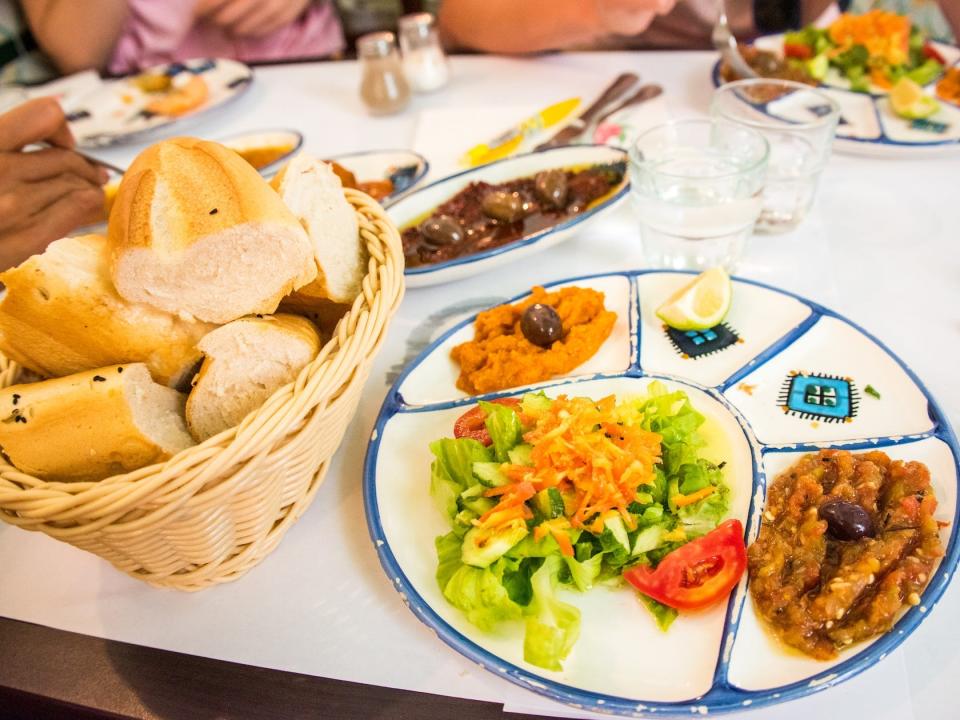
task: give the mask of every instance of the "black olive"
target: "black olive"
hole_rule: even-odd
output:
[[[535,192],[542,202],[557,209],[565,208],[568,192],[567,176],[565,171],[558,169],[552,169],[537,173],[535,177]]]
[[[526,210],[525,205],[518,192],[509,192],[502,190],[495,190],[486,194],[482,200],[482,208],[485,214],[494,219],[509,223],[522,219]]]
[[[439,246],[457,244],[463,241],[465,234],[461,225],[457,219],[449,215],[442,214],[433,216],[422,222],[419,229],[424,238],[432,245]]]
[[[875,531],[871,517],[863,507],[854,503],[841,500],[831,500],[820,506],[818,513],[819,518],[826,521],[828,525],[828,532],[834,539],[846,541],[851,540],[858,540],[864,537],[874,537]]]
[[[522,333],[527,340],[538,346],[546,348],[551,346],[554,342],[562,337],[563,331],[561,319],[555,310],[547,305],[537,303],[528,307],[521,317],[520,325]]]

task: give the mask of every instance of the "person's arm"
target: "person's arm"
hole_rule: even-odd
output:
[[[956,40],[960,42],[960,2],[957,0],[941,0],[940,4],[940,8],[949,25],[950,25]]]
[[[802,24],[805,26],[814,22],[829,8],[837,3],[833,0],[801,0],[801,12]]]
[[[676,0],[443,0],[439,15],[439,27],[445,38],[452,39],[455,44],[474,49],[502,53],[525,53],[556,49],[582,44],[610,35],[633,35],[644,31],[656,15],[669,12]]]
[[[67,74],[88,69],[105,69],[125,22],[128,10],[128,0],[21,0],[28,24],[40,47],[53,61],[61,72]]]
[[[79,226],[95,221],[103,212],[104,195],[101,186],[106,180],[106,172],[71,151],[74,141],[59,104],[51,98],[41,98],[23,104],[0,116],[0,271],[16,265]],[[43,141],[55,147],[23,153],[24,146]]]

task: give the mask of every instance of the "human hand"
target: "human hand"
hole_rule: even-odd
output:
[[[310,5],[311,0],[199,0],[195,12],[196,18],[220,28],[229,35],[239,38],[254,38],[267,36],[296,20]]]
[[[676,4],[676,0],[595,0],[597,14],[604,29],[611,34],[624,35],[635,35],[645,31],[657,15],[664,15],[670,12]]]
[[[23,104],[0,116],[0,270],[16,265],[79,226],[94,222],[102,215],[104,204],[102,185],[107,179],[106,171],[90,163],[70,150],[75,143],[59,103],[50,98],[41,98]],[[22,152],[24,146],[42,141],[55,146],[34,152]]]

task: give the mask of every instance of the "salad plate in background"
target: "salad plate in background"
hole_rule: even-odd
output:
[[[657,307],[690,281],[690,274],[661,271],[632,271],[564,281],[546,288],[570,285],[607,289],[607,308],[628,321],[629,344],[613,331],[596,355],[604,358],[589,375],[575,371],[535,385],[469,397],[457,389],[450,352],[473,318],[443,334],[410,365],[388,393],[371,437],[363,474],[368,527],[385,573],[412,612],[454,650],[522,687],[579,708],[627,716],[711,714],[757,708],[827,689],[882,660],[919,624],[943,592],[960,555],[957,538],[958,443],[939,409],[913,374],[872,336],[824,307],[757,283],[734,280],[732,306],[715,333],[671,333],[656,314]],[[740,543],[753,541],[764,518],[766,485],[805,454],[821,447],[884,451],[894,458],[918,460],[929,466],[939,503],[937,513],[946,554],[914,607],[901,614],[893,630],[843,650],[834,659],[816,660],[785,648],[768,633],[750,598],[747,574],[701,609],[676,611],[641,597],[623,570],[644,559],[664,564],[673,554],[709,538],[714,551],[740,522]],[[568,524],[577,506],[566,494],[537,493],[512,504],[497,473],[538,472],[551,428],[536,424],[558,408],[557,417],[578,418],[578,411],[561,403],[589,397],[588,412],[612,413],[573,432],[602,456],[604,442],[618,443],[618,423],[657,431],[663,438],[657,477],[617,519],[599,514],[600,523],[570,534]],[[842,422],[835,422],[833,405],[819,418],[783,394],[784,384],[799,376],[847,386],[849,402]],[[494,534],[482,535],[492,513],[505,513]],[[510,401],[519,403],[522,433],[514,424]],[[571,547],[565,551],[557,530],[568,532]],[[628,297],[610,289],[626,282]],[[517,476],[511,493],[526,481]],[[477,425],[476,408],[487,416]]]
[[[903,16],[874,11],[866,16],[845,15],[826,28],[807,27],[797,31],[758,38],[753,44],[742,48],[745,57],[761,75],[783,77],[816,85],[841,107],[841,120],[836,132],[836,148],[845,152],[878,156],[905,155],[960,147],[960,105],[957,94],[941,84],[946,76],[959,72],[960,48],[928,39]],[[818,113],[818,107],[802,108],[801,114],[792,106],[786,115],[771,103],[762,109],[772,114],[802,121]],[[714,66],[712,78],[715,86],[734,78],[726,68],[719,62]],[[863,28],[866,17],[878,18]],[[894,23],[895,27],[887,28],[884,23]]]

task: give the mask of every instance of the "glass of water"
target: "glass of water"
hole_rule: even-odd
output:
[[[639,221],[644,254],[649,266],[679,269],[702,269],[720,265],[732,270],[742,254],[761,209],[761,198],[768,155],[768,142],[755,130],[725,120],[697,119],[671,122],[651,129],[640,135],[630,150],[631,197]]]
[[[829,158],[835,131],[840,118],[840,108],[832,98],[808,85],[784,80],[766,79],[749,79],[726,84],[715,92],[711,106],[711,114],[715,119],[734,122],[762,133],[770,145],[770,156],[762,209],[757,225],[758,232],[774,233],[790,230],[801,222],[811,208],[821,173]]]

